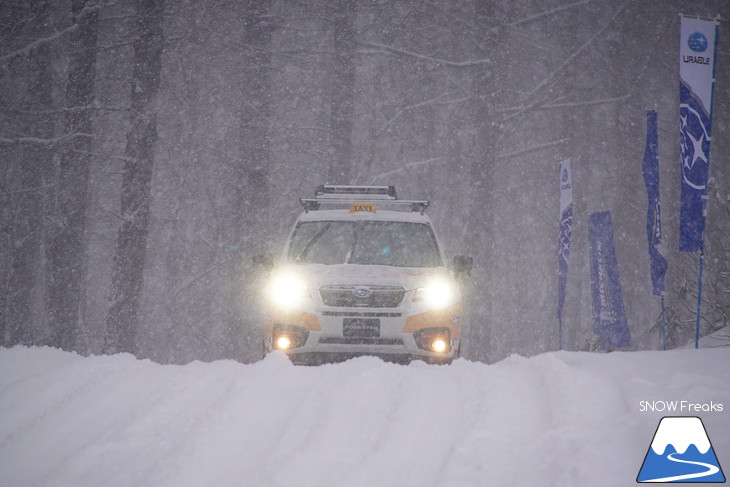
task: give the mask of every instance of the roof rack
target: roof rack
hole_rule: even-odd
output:
[[[362,199],[393,200],[397,199],[396,191],[394,186],[361,186],[339,185],[322,185],[315,189],[315,198],[320,199],[327,199],[331,198],[340,199],[355,197]]]
[[[331,205],[345,205],[359,202],[376,201],[378,205],[399,206],[406,206],[410,207],[410,211],[424,213],[425,209],[429,206],[429,201],[425,200],[398,200],[394,186],[358,186],[336,185],[321,185],[315,191],[315,198],[301,198],[300,202],[307,213],[312,210],[318,210],[322,204]]]

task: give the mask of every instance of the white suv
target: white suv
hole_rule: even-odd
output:
[[[265,292],[264,354],[276,350],[284,351],[294,363],[313,364],[340,360],[361,355],[374,355],[390,361],[407,362],[416,357],[432,363],[449,363],[459,355],[462,323],[462,301],[459,277],[470,272],[471,258],[455,256],[453,269],[447,269],[429,218],[424,214],[429,202],[398,200],[393,186],[319,186],[313,199],[301,199],[304,211],[297,219],[281,259],[275,267],[269,258],[271,270]]]

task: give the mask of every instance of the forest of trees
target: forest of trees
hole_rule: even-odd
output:
[[[574,189],[574,222],[564,319],[565,349],[584,350],[593,344],[587,215],[604,210],[612,211],[617,258],[634,349],[658,349],[659,299],[652,295],[645,227],[647,200],[641,172],[647,108],[658,110],[664,254],[669,264],[666,299],[673,347],[693,337],[697,287],[697,255],[678,252],[679,177],[678,64],[680,14],[721,19],[717,71],[703,299],[703,334],[730,323],[730,41],[730,3],[725,0],[213,0],[7,0],[0,3],[0,346],[47,345],[88,354],[127,352],[167,364],[228,358],[249,362],[261,357],[257,294],[263,275],[252,263],[253,255],[279,252],[302,198],[323,183],[396,185],[400,197],[431,200],[429,212],[448,253],[473,256],[465,356],[490,362],[514,353],[529,355],[557,348],[558,163],[571,158]]]

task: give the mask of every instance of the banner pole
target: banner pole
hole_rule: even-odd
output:
[[[699,345],[700,323],[701,307],[702,286],[703,276],[704,252],[702,242],[701,245],[699,259],[698,291],[697,308],[696,316],[695,337],[695,348],[698,349]]]
[[[563,351],[563,326],[562,319],[560,316],[559,321],[559,350]]]
[[[719,18],[713,21],[693,20],[682,16],[680,23],[680,141],[683,181],[681,189],[680,222],[680,251],[694,252],[699,251],[697,303],[695,331],[695,348],[699,349],[700,326],[704,260],[704,239],[706,228],[711,137],[717,63],[717,51],[719,36]],[[700,52],[710,70],[694,62],[695,54]],[[700,149],[691,147],[705,136],[706,148],[704,142]],[[687,121],[690,116],[694,117],[694,123]],[[703,135],[698,135],[697,127],[701,129]],[[704,164],[696,165],[695,163],[703,160]]]
[[[665,314],[665,306],[664,295],[662,292],[661,299],[661,312],[662,328],[662,332],[663,350],[666,351],[667,349],[667,332]]]

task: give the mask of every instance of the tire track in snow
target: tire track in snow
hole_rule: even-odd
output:
[[[529,359],[513,356],[497,364],[488,366],[480,363],[463,363],[474,376],[474,387],[478,388],[477,402],[480,406],[474,414],[471,427],[460,441],[454,442],[457,446],[445,473],[451,481],[445,485],[542,485],[544,474],[552,466],[544,451],[546,447],[543,436],[545,425],[551,422],[550,412],[545,407],[547,397],[542,378],[529,367]],[[524,462],[529,462],[529,468],[525,468]],[[514,462],[517,457],[521,462]]]
[[[165,366],[153,365],[144,380],[140,380],[140,370],[131,362],[114,373],[109,382],[115,388],[100,399],[81,397],[78,402],[96,405],[85,414],[80,414],[85,423],[85,436],[90,438],[77,449],[72,450],[59,464],[45,475],[50,485],[68,478],[69,482],[82,471],[96,478],[99,485],[146,485],[154,474],[163,471],[156,459],[160,453],[166,453],[171,460],[178,458],[175,454],[185,436],[191,432],[187,428],[179,427],[194,420],[194,414],[198,409],[208,407],[205,392],[212,390],[215,380],[229,374],[224,367],[216,367],[216,371],[207,371],[204,376],[193,366]],[[119,412],[109,416],[106,409]],[[103,388],[93,394],[105,393]]]
[[[215,485],[271,485],[270,478],[283,455],[278,450],[284,436],[290,434],[302,402],[291,398],[306,397],[312,381],[301,375],[307,370],[295,367],[284,357],[278,357],[273,354],[262,362],[246,366],[239,364],[235,375],[220,398],[214,414],[210,414],[204,426],[195,437],[195,442],[177,453],[186,462],[176,471],[170,472],[167,477],[158,479],[154,485],[170,486],[210,484],[213,478]]]
[[[557,469],[553,468],[553,476],[560,485],[605,485],[606,479],[610,479],[622,461],[629,461],[642,455],[641,448],[633,448],[632,435],[639,418],[631,413],[631,409],[619,378],[605,368],[597,370],[570,364],[577,354],[561,352],[533,357],[530,361],[532,367],[543,383],[546,396],[546,405],[552,419],[546,438],[554,458],[565,459]],[[616,445],[625,445],[623,452],[606,459],[605,450],[607,444]],[[593,465],[587,476],[583,465]],[[602,432],[594,435],[586,434],[586,431]]]
[[[276,448],[285,464],[283,469],[281,464],[272,467],[285,470],[274,476],[278,485],[335,485],[359,464],[368,451],[377,449],[382,443],[382,435],[386,427],[381,418],[387,413],[387,404],[397,392],[387,371],[396,371],[400,366],[385,363],[373,358],[361,358],[341,364],[327,365],[306,370],[307,375],[320,376],[314,383],[305,400],[290,423],[290,429]],[[311,470],[311,465],[323,466],[320,475],[303,478],[298,472]]]

